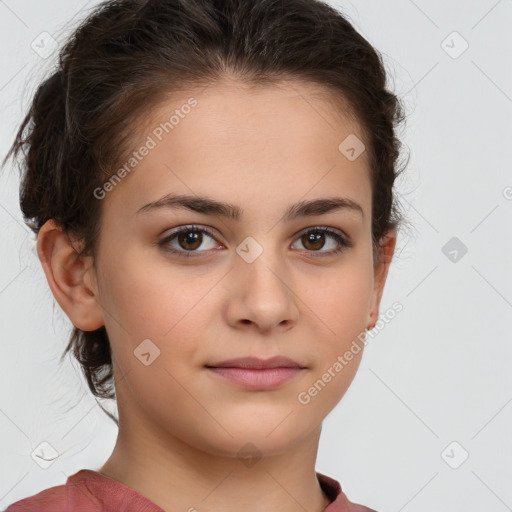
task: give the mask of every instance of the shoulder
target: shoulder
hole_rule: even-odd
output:
[[[85,484],[85,480],[74,481],[73,477],[82,472],[79,472],[68,478],[65,484],[52,487],[39,492],[31,496],[22,499],[10,505],[4,512],[90,512],[101,512],[102,508],[101,505],[83,484]]]
[[[339,482],[333,478],[327,476],[317,472],[317,477],[324,492],[329,498],[331,502],[323,512],[377,512],[377,511],[362,505],[351,502],[343,491]]]
[[[349,507],[346,511],[353,512],[379,512],[374,509],[371,509],[363,505],[358,504],[350,503]]]
[[[102,512],[106,510],[120,512],[132,512],[136,510],[142,512],[164,512],[161,508],[136,491],[94,470],[83,469],[68,477],[66,484],[50,488],[10,505],[4,512]]]

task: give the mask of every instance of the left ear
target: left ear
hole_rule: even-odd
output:
[[[391,229],[384,237],[381,241],[379,249],[378,260],[374,264],[374,287],[367,322],[367,329],[370,330],[374,327],[378,320],[380,303],[383,293],[384,287],[395,248],[397,235],[396,229]]]

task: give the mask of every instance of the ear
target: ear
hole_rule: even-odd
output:
[[[37,252],[50,287],[55,298],[74,326],[83,331],[92,331],[104,326],[104,321],[101,308],[97,299],[98,295],[95,270],[92,264],[92,257],[78,256],[79,247],[77,243],[73,244],[61,226],[51,218],[40,229],[37,239]]]
[[[373,328],[378,321],[380,304],[383,293],[384,287],[395,248],[397,235],[396,229],[394,229],[389,231],[381,242],[379,249],[378,259],[374,264],[374,287],[367,322],[367,329],[369,330]]]

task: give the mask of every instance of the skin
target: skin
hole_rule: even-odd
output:
[[[200,90],[162,102],[141,131],[140,142],[193,94],[199,104],[105,197],[97,260],[77,255],[69,239],[51,219],[41,228],[37,244],[39,257],[56,300],[75,326],[87,332],[105,325],[112,346],[119,417],[119,434],[113,453],[99,471],[144,495],[168,512],[195,508],[201,512],[278,510],[284,512],[321,511],[330,503],[318,484],[315,466],[322,421],[342,398],[354,378],[362,356],[363,349],[305,406],[297,401],[298,393],[308,390],[366,328],[371,329],[378,319],[380,301],[396,241],[395,230],[383,241],[379,262],[373,260],[371,237],[371,186],[366,152],[351,162],[337,148],[350,133],[365,141],[358,122],[335,111],[320,87],[296,81],[250,89],[235,80],[225,80]],[[287,356],[308,367],[281,387],[265,391],[248,391],[211,373],[204,364],[244,356],[270,357],[277,354]],[[137,215],[138,208],[170,192],[206,196],[237,205],[244,210],[240,221],[179,209],[163,209]],[[351,199],[360,205],[364,214],[348,209],[286,221],[282,219],[286,207],[299,201],[337,196]],[[213,239],[206,234],[193,247],[198,257],[186,258],[170,254],[156,244],[177,227],[192,224],[208,228],[217,236]],[[354,244],[333,255],[338,242],[327,234],[314,246],[302,235],[307,228],[326,226],[347,235]],[[263,253],[250,264],[238,255],[236,247],[249,235],[263,247]],[[145,338],[159,348],[161,354],[147,367],[133,353]],[[236,454],[248,441],[258,448],[261,459],[248,468]],[[183,253],[187,249],[176,238],[167,244]]]

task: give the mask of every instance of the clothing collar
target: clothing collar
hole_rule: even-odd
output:
[[[89,492],[96,500],[100,499],[103,505],[109,510],[133,510],[135,506],[140,510],[146,512],[165,512],[159,507],[141,494],[119,482],[96,471],[88,469],[83,469],[68,477],[66,485],[84,487],[83,491]],[[337,480],[317,472],[317,478],[322,489],[331,502],[322,512],[375,512],[368,508],[351,503],[343,492],[340,484]]]

